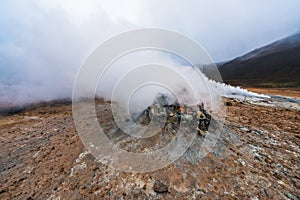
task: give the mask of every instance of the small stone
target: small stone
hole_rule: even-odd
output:
[[[284,182],[280,180],[276,182],[278,182],[278,184],[284,185]]]
[[[233,103],[231,101],[227,101],[226,103],[225,101],[225,106],[233,106]]]
[[[260,131],[252,130],[251,133],[253,133],[257,135],[261,135],[261,132]]]
[[[249,129],[245,127],[240,128],[242,131],[249,132]]]
[[[183,116],[186,120],[191,121],[193,120],[193,116],[188,114],[186,114]]]
[[[288,193],[284,193],[284,195],[288,198],[293,200],[297,200],[299,198],[297,197],[296,196],[292,194],[287,192]]]
[[[239,158],[238,160],[241,164],[241,165],[245,166],[246,164],[246,163],[243,159]]]
[[[154,191],[158,193],[163,193],[168,192],[168,187],[166,185],[159,181],[155,181],[153,188]]]

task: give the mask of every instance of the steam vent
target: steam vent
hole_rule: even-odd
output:
[[[192,121],[196,121],[197,125],[197,131],[199,135],[203,135],[208,130],[211,120],[211,115],[204,109],[204,105],[200,104],[196,106],[190,106],[182,104],[176,103],[171,105],[170,106],[166,100],[166,96],[160,95],[154,103],[146,109],[137,117],[136,121],[143,125],[149,125],[151,118],[156,119],[166,119],[166,123],[164,124],[164,128],[169,128],[176,132],[180,125],[181,119],[186,119],[187,122]]]

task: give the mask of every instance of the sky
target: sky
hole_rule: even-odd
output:
[[[214,61],[218,62],[232,59],[261,46],[299,31],[300,27],[300,0],[229,0],[225,1],[215,0],[166,0],[162,1],[154,0],[79,0],[75,1],[69,0],[29,0],[25,1],[11,0],[2,0],[0,6],[0,101],[21,102],[67,97],[71,95],[74,79],[80,66],[89,53],[105,40],[116,34],[133,29],[146,27],[163,28],[177,31],[186,35],[193,39],[203,46]]]

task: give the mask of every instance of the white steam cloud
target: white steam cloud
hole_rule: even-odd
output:
[[[206,48],[214,60],[220,61],[232,58],[252,49],[297,31],[300,26],[300,16],[298,10],[300,4],[298,0],[263,2],[258,0],[248,1],[231,0],[225,2],[192,0],[188,2],[173,0],[160,1],[152,0],[141,1],[137,0],[130,1],[108,0],[99,1],[93,0],[80,1],[62,0],[47,0],[43,1],[35,0],[22,1],[12,0],[5,0],[0,2],[0,10],[1,14],[0,25],[0,103],[20,104],[43,100],[48,100],[67,97],[71,97],[74,80],[77,72],[81,64],[93,49],[102,42],[115,34],[135,28],[144,27],[153,27],[166,28],[179,31],[195,39]],[[112,71],[109,82],[102,91],[103,96],[107,96],[116,78],[120,72]],[[226,93],[238,93],[244,95],[256,95],[235,87],[225,86]],[[172,61],[184,75],[186,68]],[[136,59],[130,58],[130,62]]]
[[[75,18],[70,15],[67,10],[52,3],[44,4],[29,0],[27,3],[16,1],[5,2],[5,6],[0,6],[0,11],[4,17],[0,19],[1,30],[5,30],[4,35],[0,35],[0,102],[6,102],[12,104],[20,104],[43,100],[48,100],[60,98],[71,97],[72,93],[73,85],[78,69],[91,50],[106,39],[112,35],[133,27],[134,26],[126,22],[119,23],[113,22],[103,10],[99,6],[96,12],[87,19],[83,18],[74,22]]]
[[[139,113],[154,102],[159,94],[163,94],[168,97],[167,101],[171,104],[177,101],[181,98],[181,102],[184,103],[194,105],[202,103],[212,111],[222,108],[223,104],[221,97],[234,95],[245,96],[249,96],[261,98],[267,98],[268,96],[250,92],[244,89],[223,84],[209,79],[202,73],[179,58],[174,59],[174,55],[162,51],[152,50],[145,50],[141,51],[136,51],[120,58],[110,66],[100,79],[97,91],[98,95],[111,100],[117,86],[121,88],[117,89],[118,95],[117,101],[127,103],[127,101],[132,112]],[[151,72],[144,69],[137,71],[145,66],[151,68],[152,64],[157,64],[169,67],[171,70],[157,70],[154,75],[156,80],[164,80],[165,85],[159,85],[155,82],[145,86],[139,87],[137,91],[132,94],[128,94],[126,82],[118,82],[124,79],[129,82],[132,78],[142,80],[152,77]],[[130,73],[134,73],[134,76],[129,76],[126,80],[126,75],[130,75]]]

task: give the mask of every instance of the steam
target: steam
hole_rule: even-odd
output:
[[[163,51],[151,50],[135,51],[120,58],[110,66],[100,79],[97,91],[98,95],[110,100],[113,96],[113,91],[114,93],[117,86],[121,88],[117,90],[118,94],[118,99],[112,99],[116,101],[126,103],[129,101],[129,106],[132,113],[139,113],[154,102],[159,94],[167,96],[168,103],[171,104],[181,99],[181,103],[193,105],[202,103],[212,111],[220,108],[223,104],[221,97],[226,96],[249,96],[261,98],[268,98],[268,96],[254,93],[241,88],[228,85],[208,79],[202,72],[189,65],[183,60]],[[146,64],[150,64],[148,67],[151,68],[151,64],[160,64],[160,65],[170,67],[170,71],[158,70],[154,72],[155,80],[164,80],[165,85],[161,85],[154,83],[141,87],[130,96],[128,96],[127,85],[119,81],[126,78],[127,75],[134,74],[131,78],[143,80],[152,75],[150,71],[143,70],[137,71]],[[130,81],[130,77],[125,80]],[[188,89],[187,85],[192,88]],[[170,72],[174,70],[174,74]]]
[[[0,102],[4,102],[13,105],[23,104],[45,100],[51,100],[59,98],[71,97],[72,93],[73,85],[78,69],[91,50],[96,46],[112,35],[123,31],[134,26],[125,21],[121,23],[115,22],[99,7],[95,13],[87,19],[83,17],[78,21],[62,7],[57,6],[49,2],[43,4],[36,1],[29,1],[24,4],[18,1],[10,1],[5,3],[5,6],[0,6],[0,10],[3,15],[0,20],[1,29],[0,40]],[[10,10],[9,14],[5,10]]]
[[[141,2],[135,0],[133,5],[128,5],[122,1],[102,1],[88,0],[83,4],[79,2],[55,0],[48,1],[29,0],[25,2],[14,0],[3,0],[0,9],[1,14],[0,23],[0,102],[15,105],[46,100],[71,97],[76,74],[81,64],[89,54],[96,46],[115,34],[135,28],[149,26],[173,29],[194,38],[208,50],[214,60],[220,61],[238,56],[252,49],[297,31],[300,24],[300,17],[298,13],[299,1],[281,1],[277,0],[269,4],[261,1],[243,2],[237,1],[223,2],[217,5],[214,1],[192,1],[188,2],[172,1],[159,2],[154,0]],[[139,58],[135,56],[120,64],[123,68],[112,69],[102,83],[103,87],[99,86],[98,95],[108,98],[113,86],[127,63],[132,63]],[[155,56],[158,63],[166,62],[192,81],[192,73],[190,68],[186,67],[184,63],[177,62],[166,56]],[[264,97],[239,88],[221,85],[211,81],[212,88],[225,88],[226,94],[237,94]],[[161,88],[148,89],[150,96],[144,95],[144,102],[152,100],[155,93],[160,92]],[[188,15],[182,12],[182,9],[194,14]],[[193,81],[193,86],[200,83]],[[199,98],[204,99],[199,91]],[[277,13],[279,7],[281,11]],[[240,17],[241,13],[245,14]]]

